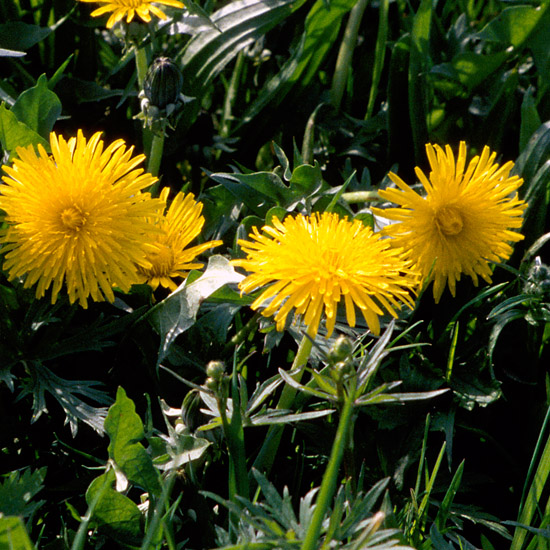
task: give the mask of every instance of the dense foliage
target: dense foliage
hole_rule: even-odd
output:
[[[129,0],[93,4],[74,0],[1,0],[0,5],[0,146],[3,156],[0,215],[0,549],[125,548],[329,549],[336,548],[532,549],[549,547],[550,401],[550,267],[546,266],[550,193],[550,1],[252,0],[164,2],[106,27],[112,12]],[[417,182],[454,170],[454,157],[434,167],[430,152],[448,146],[456,155],[483,156],[485,146],[495,153],[486,171],[497,199],[477,194],[478,218],[489,227],[496,211],[503,231],[518,230],[522,237],[490,240],[492,257],[476,258],[471,270],[453,265],[451,280],[424,260],[424,286],[395,282],[400,275],[413,276],[414,252],[398,266],[378,234],[393,235],[383,214],[401,181],[404,192],[425,191]],[[128,204],[116,226],[100,225],[105,240],[90,241],[81,252],[57,256],[68,241],[46,226],[66,182],[87,181],[82,204],[97,205],[121,179],[133,190],[101,208]],[[337,260],[316,255],[304,235],[317,232],[322,220],[349,219],[320,241],[332,250],[345,241],[350,264],[372,276],[334,287],[331,300],[321,281]],[[353,247],[360,232],[363,248],[389,260],[379,271]],[[64,210],[64,225],[77,233],[89,213]],[[77,300],[57,269],[62,264],[88,299]],[[130,223],[125,216],[140,199],[145,204],[143,222]],[[114,157],[93,156],[96,131]],[[154,271],[168,256],[174,254],[178,265],[167,273]],[[286,253],[284,236],[302,223],[303,230]],[[291,285],[310,275],[308,300]],[[134,282],[128,249],[132,254],[145,276]],[[274,297],[262,285],[275,281],[280,299]],[[46,276],[55,289],[36,294]],[[113,9],[98,16],[90,14],[105,3]],[[506,224],[510,202],[518,224]],[[34,254],[42,238],[50,255]],[[114,252],[131,225],[136,232]],[[437,302],[429,278],[438,277]],[[470,233],[483,242],[484,226]],[[256,267],[261,275],[242,283]]]

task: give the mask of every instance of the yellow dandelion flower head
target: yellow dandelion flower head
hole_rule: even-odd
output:
[[[302,316],[310,336],[315,338],[323,312],[326,318],[327,338],[332,334],[336,320],[338,303],[344,301],[348,325],[354,327],[356,320],[355,306],[360,309],[369,328],[375,335],[380,333],[379,317],[386,311],[395,317],[402,304],[413,307],[414,301],[411,293],[418,283],[417,274],[409,270],[407,261],[403,260],[399,251],[390,246],[389,239],[383,239],[358,220],[350,221],[334,213],[288,216],[282,222],[274,216],[271,226],[263,226],[263,235],[254,227],[249,240],[240,240],[239,244],[247,255],[246,259],[232,260],[233,264],[241,267],[251,273],[238,285],[242,292],[249,292],[269,284],[251,306],[254,310],[267,303],[262,315],[267,316],[275,315],[278,330],[283,330],[288,314],[294,309],[295,315]]]
[[[151,232],[154,228],[149,220],[156,214],[158,201],[141,191],[155,182],[155,178],[137,166],[145,160],[143,155],[133,156],[133,147],[127,149],[123,140],[115,141],[105,148],[100,133],[96,133],[87,141],[80,130],[77,136],[66,140],[52,132],[50,136],[52,157],[39,144],[37,153],[32,147],[17,149],[18,159],[14,160],[13,166],[4,166],[4,184],[0,184],[0,208],[5,211],[8,228],[0,238],[0,254],[4,255],[4,267],[10,279],[24,277],[24,288],[37,284],[36,295],[40,299],[51,285],[51,302],[55,303],[61,289],[65,284],[70,303],[78,302],[86,309],[88,296],[95,301],[114,301],[113,285],[127,292],[137,279],[137,265],[144,263]]]
[[[486,147],[466,165],[466,143],[460,142],[457,160],[450,146],[427,145],[426,149],[431,171],[428,178],[418,167],[416,173],[424,189],[422,196],[412,189],[394,173],[388,174],[397,187],[378,192],[383,198],[400,206],[400,208],[374,209],[375,213],[397,222],[386,226],[382,232],[391,237],[396,247],[403,249],[406,256],[422,274],[425,279],[429,276],[434,282],[433,291],[435,302],[439,301],[446,285],[454,297],[457,283],[463,273],[470,277],[477,286],[479,277],[491,283],[491,263],[508,259],[513,251],[510,243],[523,239],[522,235],[513,230],[521,227],[523,213],[527,204],[518,198],[517,189],[524,183],[520,177],[509,175],[514,165],[511,161],[500,166],[495,163],[496,154]]]
[[[162,190],[160,198],[162,202],[155,222],[158,230],[153,239],[153,247],[147,254],[148,266],[139,267],[140,282],[147,283],[155,290],[159,285],[172,290],[176,290],[177,286],[173,279],[185,277],[190,270],[202,268],[203,264],[194,260],[198,255],[210,248],[221,245],[222,241],[211,241],[188,248],[189,244],[200,234],[205,221],[202,215],[202,203],[195,201],[192,193],[186,194],[179,192],[172,201],[170,206],[166,209],[170,188],[166,187]]]
[[[184,4],[177,0],[78,0],[82,2],[90,2],[104,4],[92,12],[91,17],[97,17],[107,13],[111,13],[106,25],[107,28],[111,28],[125,17],[128,24],[132,21],[135,15],[139,16],[143,21],[147,23],[151,21],[151,13],[161,19],[167,19],[166,14],[154,4],[160,4],[180,8],[184,8]]]

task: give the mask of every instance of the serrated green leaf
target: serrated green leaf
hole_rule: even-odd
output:
[[[103,427],[110,438],[110,443],[108,449],[109,455],[124,474],[130,482],[155,495],[160,495],[161,489],[158,472],[154,468],[151,457],[140,442],[145,436],[142,421],[135,411],[135,406],[132,400],[127,397],[124,389],[118,387],[116,401],[110,408]]]
[[[15,151],[17,147],[26,147],[30,145],[35,145],[42,144],[46,150],[49,150],[49,145],[47,141],[42,138],[39,134],[17,119],[16,115],[7,109],[4,105],[0,105],[0,143],[3,149],[11,154]]]
[[[61,112],[61,103],[57,95],[48,88],[48,84],[46,76],[43,73],[39,78],[36,85],[22,93],[17,99],[11,110],[18,120],[47,140],[50,133]]]
[[[42,489],[46,473],[46,466],[32,472],[28,467],[21,472],[13,471],[5,477],[0,485],[0,514],[27,517],[31,515],[43,502],[32,502],[32,498]]]

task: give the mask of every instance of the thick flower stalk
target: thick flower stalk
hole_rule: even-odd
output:
[[[170,206],[166,209],[170,188],[166,187],[162,190],[160,198],[162,202],[159,208],[157,217],[152,220],[155,224],[157,231],[152,237],[152,246],[147,255],[147,266],[139,266],[139,272],[140,282],[147,283],[155,290],[159,285],[174,291],[178,287],[174,279],[185,277],[191,269],[198,269],[203,267],[202,263],[196,261],[196,257],[203,252],[211,248],[223,244],[220,240],[206,242],[189,248],[190,243],[200,234],[205,221],[202,215],[202,203],[194,201],[194,194],[178,193],[171,202]]]
[[[165,13],[154,4],[160,4],[180,8],[184,8],[184,4],[176,0],[153,0],[136,0],[78,0],[82,2],[90,2],[104,4],[92,12],[91,17],[97,17],[112,12],[107,22],[106,27],[111,28],[118,22],[125,18],[127,23],[130,23],[136,14],[143,21],[147,23],[151,21],[151,13],[162,20],[167,18]]]
[[[422,275],[425,280],[434,281],[433,292],[435,302],[439,301],[446,286],[455,297],[456,283],[463,274],[470,276],[477,287],[479,277],[491,283],[491,262],[500,262],[509,258],[513,250],[510,244],[524,238],[515,230],[521,228],[526,203],[518,198],[517,189],[524,183],[520,177],[510,175],[514,162],[508,162],[501,166],[495,163],[496,154],[486,147],[466,165],[466,144],[461,141],[456,161],[451,148],[428,144],[426,148],[431,170],[428,177],[417,167],[416,173],[424,189],[423,195],[416,192],[394,173],[388,175],[398,187],[379,191],[381,197],[396,204],[400,208],[374,209],[375,213],[396,222],[385,227],[381,233],[391,237],[394,245],[404,251],[405,256]]]
[[[42,298],[51,286],[51,303],[55,302],[64,285],[71,303],[78,301],[83,308],[87,307],[89,297],[95,301],[114,301],[113,286],[126,292],[138,281],[137,266],[148,266],[146,256],[155,227],[152,221],[157,215],[158,201],[142,191],[157,180],[139,167],[145,156],[133,156],[133,147],[127,149],[123,140],[117,140],[105,148],[99,132],[87,140],[79,130],[77,137],[66,140],[52,132],[50,136],[51,156],[39,144],[37,153],[32,147],[16,149],[18,156],[12,166],[4,166],[4,184],[0,184],[0,209],[5,210],[8,229],[0,236],[0,253],[5,257],[3,266],[11,280],[22,277],[26,288],[36,285],[36,298]]]
[[[409,263],[402,259],[400,251],[391,247],[388,239],[382,239],[358,220],[352,221],[332,213],[308,215],[287,216],[282,223],[274,216],[271,226],[264,226],[262,235],[254,228],[249,241],[240,240],[239,244],[247,255],[246,259],[233,260],[233,264],[241,267],[251,273],[238,285],[241,291],[249,293],[260,287],[267,286],[250,307],[257,309],[264,305],[263,316],[274,315],[278,330],[282,330],[291,311],[302,317],[311,338],[316,336],[323,313],[326,319],[327,338],[332,334],[336,321],[338,304],[344,303],[348,325],[354,327],[356,322],[356,306],[361,311],[370,330],[377,335],[380,330],[379,316],[387,312],[395,318],[403,303],[411,308],[415,305],[412,295],[418,283],[417,274],[409,269]]]

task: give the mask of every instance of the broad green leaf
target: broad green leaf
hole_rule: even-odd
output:
[[[5,516],[0,518],[0,550],[34,550],[35,548],[30,539],[21,518],[17,516]]]
[[[536,7],[532,6],[513,6],[503,9],[501,13],[487,24],[477,35],[479,39],[499,42],[519,48],[528,38],[531,33],[535,28],[544,14],[549,4],[545,6]]]
[[[104,424],[105,431],[110,436],[110,443],[108,449],[109,455],[118,467],[130,482],[155,495],[159,495],[161,491],[158,472],[154,468],[151,458],[144,447],[139,441],[145,437],[142,421],[135,411],[135,406],[132,400],[127,397],[124,389],[118,387],[116,402],[110,407],[109,412]]]
[[[121,96],[125,91],[121,89],[113,89],[105,88],[94,82],[72,77],[65,77],[59,81],[58,87],[69,92],[74,99],[79,103],[91,102],[104,100],[109,98]]]
[[[260,217],[264,217],[268,209],[274,203],[281,206],[288,204],[295,198],[289,188],[285,186],[277,174],[270,172],[257,172],[252,174],[224,173],[215,173],[210,176],[213,180],[223,185]]]
[[[52,32],[50,28],[46,28],[35,25],[25,23],[18,21],[12,21],[0,25],[0,47],[11,50],[23,51],[27,50],[37,43],[41,41]]]
[[[111,468],[109,471],[94,480],[90,485],[86,493],[86,500],[89,506],[98,498],[92,517],[106,534],[125,544],[138,546],[143,539],[142,514],[136,504],[127,497],[114,489],[115,473]]]
[[[42,144],[46,150],[49,150],[49,145],[47,141],[43,139],[40,135],[24,123],[19,121],[14,113],[8,110],[4,105],[0,105],[0,143],[3,149],[12,155],[17,147],[26,147],[30,145],[35,145]]]
[[[323,180],[320,166],[316,160],[314,165],[305,164],[298,166],[293,170],[289,183],[293,194],[307,197],[316,191],[321,187]]]
[[[456,55],[451,62],[438,65],[431,68],[430,73],[436,75],[440,75],[458,82],[464,86],[469,93],[477,87],[499,68],[508,58],[510,53],[506,51],[502,51],[492,54],[481,54],[473,52],[463,52]]]
[[[240,282],[244,276],[236,272],[227,259],[219,255],[210,257],[207,268],[201,277],[188,285],[184,283],[167,298],[155,306],[150,312],[149,320],[161,337],[161,343],[159,354],[158,363],[162,362],[168,353],[171,345],[178,336],[194,324],[201,303],[218,289],[227,284]]]
[[[31,129],[47,140],[51,131],[61,112],[61,103],[57,95],[48,88],[47,77],[43,74],[38,79],[36,86],[27,90],[20,95],[11,109],[19,121],[24,123]]]

